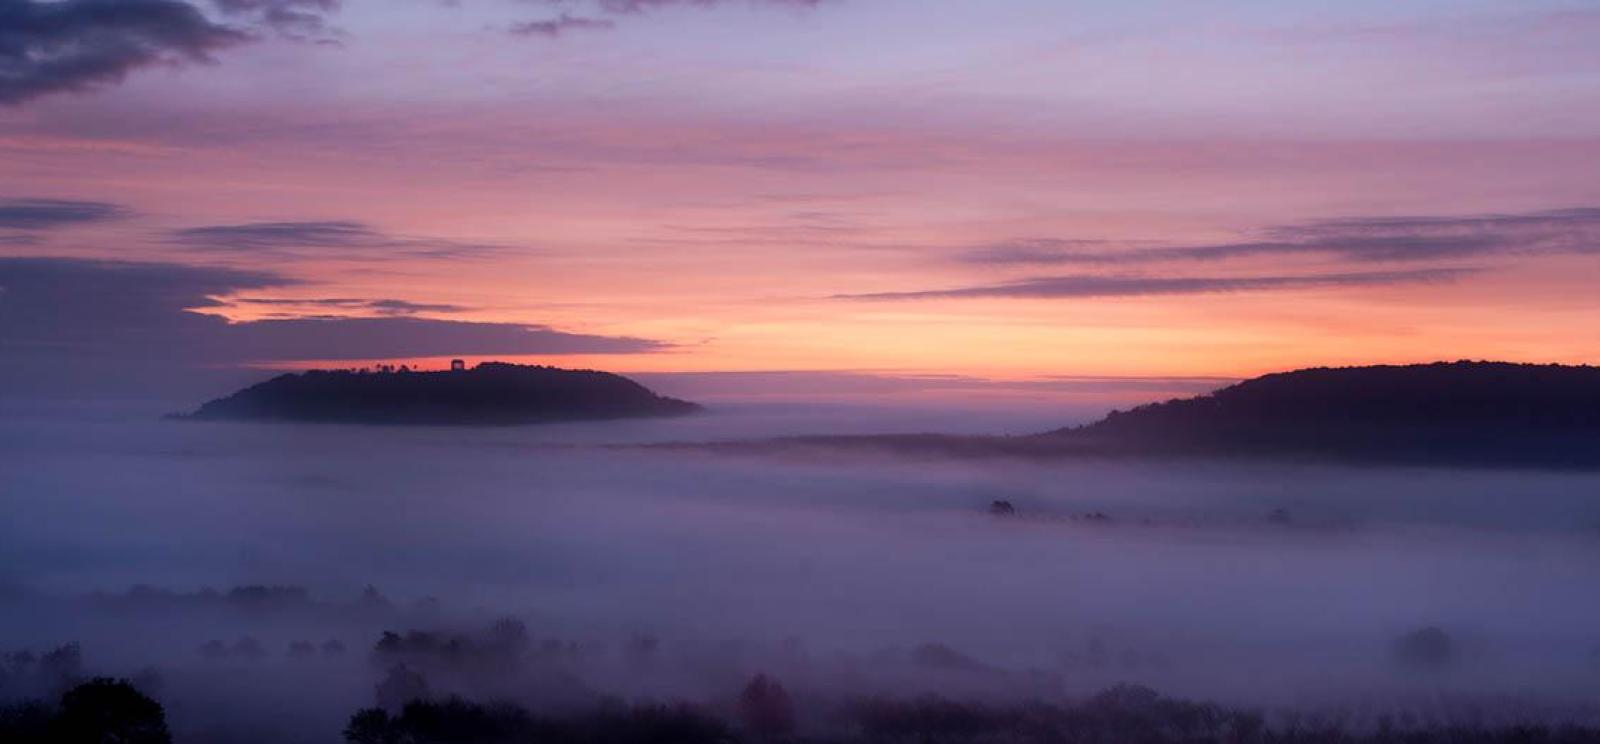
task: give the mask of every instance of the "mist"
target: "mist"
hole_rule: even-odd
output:
[[[1585,691],[1600,680],[1600,600],[1591,589],[1600,543],[1599,475],[1576,473],[1368,468],[1196,461],[955,461],[746,457],[601,445],[859,430],[864,409],[726,405],[680,420],[493,429],[175,422],[125,415],[16,415],[0,423],[0,603],[0,650],[42,652],[76,642],[86,671],[150,680],[178,735],[210,741],[333,741],[352,710],[377,703],[396,663],[421,674],[431,694],[512,700],[542,710],[608,699],[724,703],[759,672],[781,680],[808,712],[851,695],[940,696],[1001,702],[1083,696],[1119,682],[1146,685],[1165,694],[1266,710],[1355,711],[1356,723],[1409,706],[1473,705],[1474,715],[1563,722],[1599,721]],[[1404,663],[1401,638],[1429,627],[1448,634],[1451,658],[1423,669]],[[996,409],[968,426],[1025,429],[1034,419]],[[905,412],[878,425],[957,424],[935,409]],[[493,661],[507,632],[530,650],[517,663]],[[16,682],[0,691],[11,698],[31,692]],[[402,639],[379,648],[385,630]]]

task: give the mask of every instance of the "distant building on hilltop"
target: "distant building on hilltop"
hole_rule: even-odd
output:
[[[461,359],[452,359],[450,363],[450,368],[452,372],[456,372],[465,371],[466,368],[465,361]]]

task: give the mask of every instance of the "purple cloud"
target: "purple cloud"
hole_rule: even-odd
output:
[[[615,27],[615,22],[608,20],[574,16],[563,12],[558,18],[546,20],[521,22],[514,24],[508,29],[511,34],[524,36],[537,35],[556,37],[570,30],[608,30]]]
[[[340,0],[211,0],[221,14],[242,24],[235,26],[215,21],[188,0],[0,0],[0,104],[18,105],[49,94],[84,91],[119,82],[135,70],[152,66],[213,62],[213,53],[258,38],[256,31],[270,29],[286,39],[325,41],[335,33],[325,25],[324,15],[337,9]]]
[[[642,353],[666,349],[669,345],[646,339],[572,333],[537,324],[465,322],[414,317],[298,318],[236,323],[194,310],[220,306],[217,298],[238,292],[294,285],[294,281],[269,272],[181,264],[141,263],[54,258],[0,258],[0,356],[11,362],[38,362],[110,364],[161,361],[178,366],[311,359],[359,359],[458,355],[538,355]],[[427,308],[397,300],[366,301],[377,308]]]
[[[299,308],[322,308],[374,312],[380,315],[403,316],[425,313],[443,313],[460,312],[471,309],[460,305],[441,303],[422,303],[393,299],[327,298],[311,298],[307,299],[242,297],[231,299],[232,303],[254,305]]]
[[[213,22],[190,3],[179,0],[0,0],[0,104],[17,104],[52,93],[85,90],[98,85],[118,82],[134,69],[162,63],[189,63],[209,61],[213,52],[248,40],[245,32]]]
[[[196,250],[215,252],[239,252],[287,257],[336,254],[348,257],[377,257],[399,255],[440,258],[469,256],[492,252],[496,246],[437,238],[390,235],[364,223],[352,221],[292,221],[288,222],[263,222],[195,227],[175,231],[168,236],[169,242]]]
[[[211,0],[212,4],[225,16],[245,21],[256,27],[272,29],[281,37],[298,41],[331,42],[338,36],[339,32],[328,25],[326,16],[339,11],[342,0]]]
[[[563,11],[559,16],[549,19],[527,21],[513,24],[507,30],[513,35],[557,37],[570,30],[608,30],[615,27],[616,22],[609,19],[576,15]],[[595,12],[605,15],[638,15],[664,8],[678,6],[710,7],[727,4],[729,0],[596,0],[590,4]],[[761,4],[809,8],[818,6],[822,0],[746,0],[752,4]],[[572,0],[524,0],[531,4],[566,7],[583,4]]]
[[[118,205],[103,202],[29,198],[0,199],[0,228],[20,230],[41,230],[88,223],[104,222],[124,218],[130,214],[130,210]]]
[[[1039,239],[1013,240],[976,249],[963,256],[968,262],[1005,265],[1101,265],[1219,260],[1260,255],[1317,254],[1361,262],[1421,261],[1460,258],[1495,254],[1600,252],[1600,208],[1589,207],[1515,214],[1493,214],[1452,217],[1369,217],[1340,219],[1272,227],[1261,232],[1262,240],[1150,248],[1093,240]]]
[[[835,299],[860,300],[904,300],[960,298],[1085,298],[1228,293],[1255,291],[1335,287],[1381,286],[1397,284],[1450,282],[1476,270],[1470,269],[1421,269],[1401,271],[1265,276],[1168,277],[1083,275],[1027,278],[1003,283],[931,290],[839,295]]]

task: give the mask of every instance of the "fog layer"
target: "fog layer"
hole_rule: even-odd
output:
[[[1371,469],[1180,462],[823,462],[573,446],[585,443],[658,441],[859,430],[860,410],[798,417],[731,407],[682,421],[492,429],[206,424],[118,416],[17,415],[0,424],[0,650],[43,650],[78,641],[86,664],[108,673],[157,672],[177,731],[283,730],[309,740],[332,740],[351,707],[369,704],[385,669],[369,655],[382,630],[483,634],[496,617],[516,617],[534,640],[562,644],[561,676],[500,683],[471,669],[433,670],[436,691],[515,696],[536,706],[588,695],[716,700],[756,672],[772,673],[800,694],[929,692],[1006,699],[1083,694],[1120,681],[1146,684],[1170,694],[1251,706],[1324,708],[1443,695],[1516,702],[1517,710],[1581,717],[1600,674],[1600,597],[1592,589],[1600,557],[1600,477],[1588,474]],[[1445,630],[1453,644],[1449,663],[1423,672],[1397,661],[1395,639],[1428,626]],[[304,586],[305,597],[229,600],[228,588],[243,585]],[[991,514],[993,501],[1009,502],[1015,514]],[[335,639],[348,653],[321,652]]]

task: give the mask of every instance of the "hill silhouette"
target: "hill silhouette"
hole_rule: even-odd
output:
[[[565,421],[677,416],[702,410],[697,404],[659,395],[627,378],[606,372],[488,362],[469,369],[439,372],[320,370],[279,376],[210,402],[183,418],[198,420],[265,420],[383,424],[474,425],[507,425]]]
[[[1040,435],[1110,449],[1208,453],[1291,453],[1367,459],[1513,461],[1600,464],[1600,367],[1462,361],[1421,365],[1307,369],[1258,377],[1202,396],[1158,403],[1111,414],[1094,424]]]
[[[1076,456],[1243,456],[1436,465],[1600,467],[1600,367],[1461,361],[1414,365],[1306,369],[1257,377],[1207,394],[1114,412],[1091,424],[1032,435],[997,437],[920,434],[843,437],[801,437],[757,443],[724,442],[709,446],[727,451],[833,449],[875,450],[904,454],[947,456],[1020,456],[1046,458]]]

